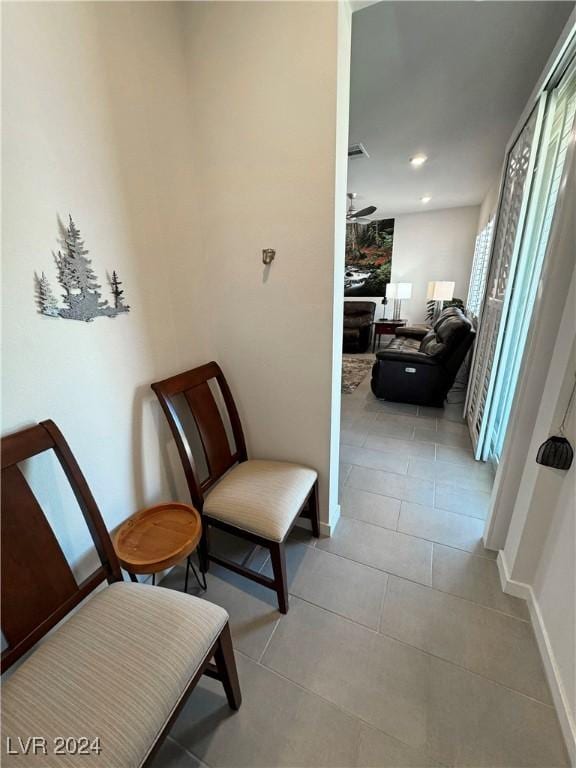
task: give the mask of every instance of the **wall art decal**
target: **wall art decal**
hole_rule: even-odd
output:
[[[385,296],[386,284],[390,282],[394,229],[394,219],[372,220],[365,224],[358,222],[348,222],[346,226],[346,242],[344,296],[349,297],[376,297]]]
[[[113,307],[106,299],[102,301],[101,286],[97,281],[97,277],[91,265],[92,261],[87,257],[88,251],[77,227],[70,216],[67,228],[61,223],[61,248],[54,256],[57,272],[57,279],[64,292],[61,296],[64,307],[60,305],[44,272],[39,276],[35,273],[36,296],[39,312],[47,316],[91,322],[98,316],[114,317],[121,313],[129,312],[130,308],[124,301],[124,292],[120,287],[121,283],[115,270],[108,279],[113,300]]]

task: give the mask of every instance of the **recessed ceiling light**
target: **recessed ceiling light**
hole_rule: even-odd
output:
[[[418,154],[410,158],[410,164],[414,167],[421,167],[427,160],[428,159],[426,155],[422,154]]]
[[[426,195],[421,198],[421,202],[424,204],[426,204],[430,202],[431,201],[431,197],[427,195]]]

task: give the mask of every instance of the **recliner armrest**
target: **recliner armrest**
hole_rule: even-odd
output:
[[[403,363],[416,363],[431,366],[438,366],[439,360],[436,358],[421,352],[415,351],[411,352],[399,350],[389,350],[385,349],[376,353],[377,360],[385,362],[386,361],[391,361]]]

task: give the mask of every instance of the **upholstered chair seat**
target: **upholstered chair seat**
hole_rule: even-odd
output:
[[[288,590],[285,548],[287,536],[299,517],[309,520],[313,536],[320,537],[318,478],[315,470],[290,462],[249,459],[240,417],[229,386],[219,365],[214,361],[152,384],[174,436],[188,485],[192,502],[202,516],[202,537],[199,549],[200,569],[205,574],[211,561],[277,592],[279,612],[288,612]],[[273,577],[237,562],[214,550],[210,544],[210,531],[215,528],[269,550]]]
[[[310,468],[286,462],[263,460],[248,460],[233,467],[220,481],[207,496],[204,506],[204,513],[211,517],[262,537],[279,542],[283,540],[293,523],[295,515],[304,503],[317,479],[317,472]]]
[[[225,610],[204,600],[160,587],[119,582],[111,585],[96,594],[39,646],[35,653],[12,674],[3,686],[3,739],[37,735],[48,739],[48,755],[28,756],[4,754],[3,765],[74,766],[104,765],[139,768],[225,626],[228,618]],[[59,756],[54,754],[54,738],[63,736],[100,738],[101,754]]]

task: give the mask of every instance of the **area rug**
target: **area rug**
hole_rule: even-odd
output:
[[[374,359],[359,358],[352,355],[343,355],[342,372],[342,381],[341,390],[343,394],[351,394],[359,385],[364,379],[373,366]]]

